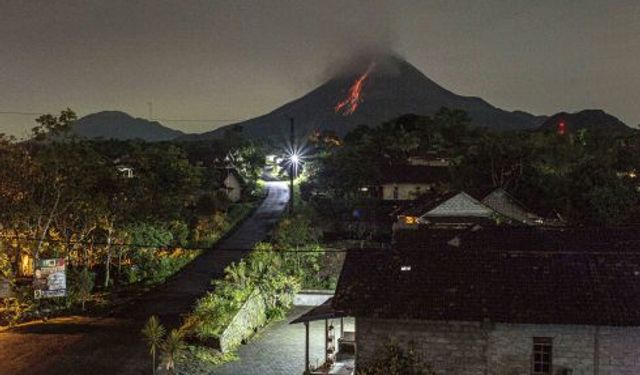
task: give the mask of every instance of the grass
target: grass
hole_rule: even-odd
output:
[[[217,350],[211,348],[200,346],[188,346],[186,354],[184,360],[189,360],[188,356],[192,356],[199,361],[209,364],[214,365],[218,365],[234,361],[238,359],[238,355],[234,352],[223,353]]]

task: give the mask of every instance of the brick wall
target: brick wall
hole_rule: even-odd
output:
[[[424,360],[432,365],[437,374],[482,375],[531,375],[533,337],[551,337],[553,344],[553,374],[563,374],[562,370],[571,370],[571,375],[623,375],[640,374],[640,328],[627,328],[555,325],[492,324],[457,322],[433,322],[410,320],[385,320],[358,318],[356,322],[358,353],[357,361],[360,366],[379,356],[385,344],[393,340],[403,345],[412,342]],[[598,362],[598,371],[594,368]]]

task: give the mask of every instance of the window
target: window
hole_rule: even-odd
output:
[[[546,338],[538,337],[533,339],[533,353],[532,374],[537,375],[552,374],[552,338]]]

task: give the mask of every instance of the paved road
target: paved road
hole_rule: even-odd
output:
[[[250,249],[253,245],[266,237],[285,208],[289,197],[288,186],[282,182],[267,182],[268,196],[252,216],[235,232],[213,249],[200,256],[160,288],[151,292],[136,303],[117,310],[113,316],[101,318],[76,317],[55,319],[45,324],[41,323],[27,324],[12,330],[0,333],[0,375],[79,374],[103,375],[123,374],[140,375],[150,373],[150,362],[147,350],[141,339],[140,329],[149,315],[156,314],[170,326],[178,323],[181,316],[189,311],[194,301],[211,287],[211,279],[220,277],[228,264],[241,258],[247,251],[236,251]]]

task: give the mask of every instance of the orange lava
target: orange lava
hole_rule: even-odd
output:
[[[345,116],[353,114],[357,109],[360,103],[363,101],[362,96],[362,91],[364,84],[375,65],[376,64],[371,63],[365,73],[360,76],[353,84],[349,89],[347,97],[343,100],[339,102],[335,105],[334,109],[336,113],[340,113]]]

